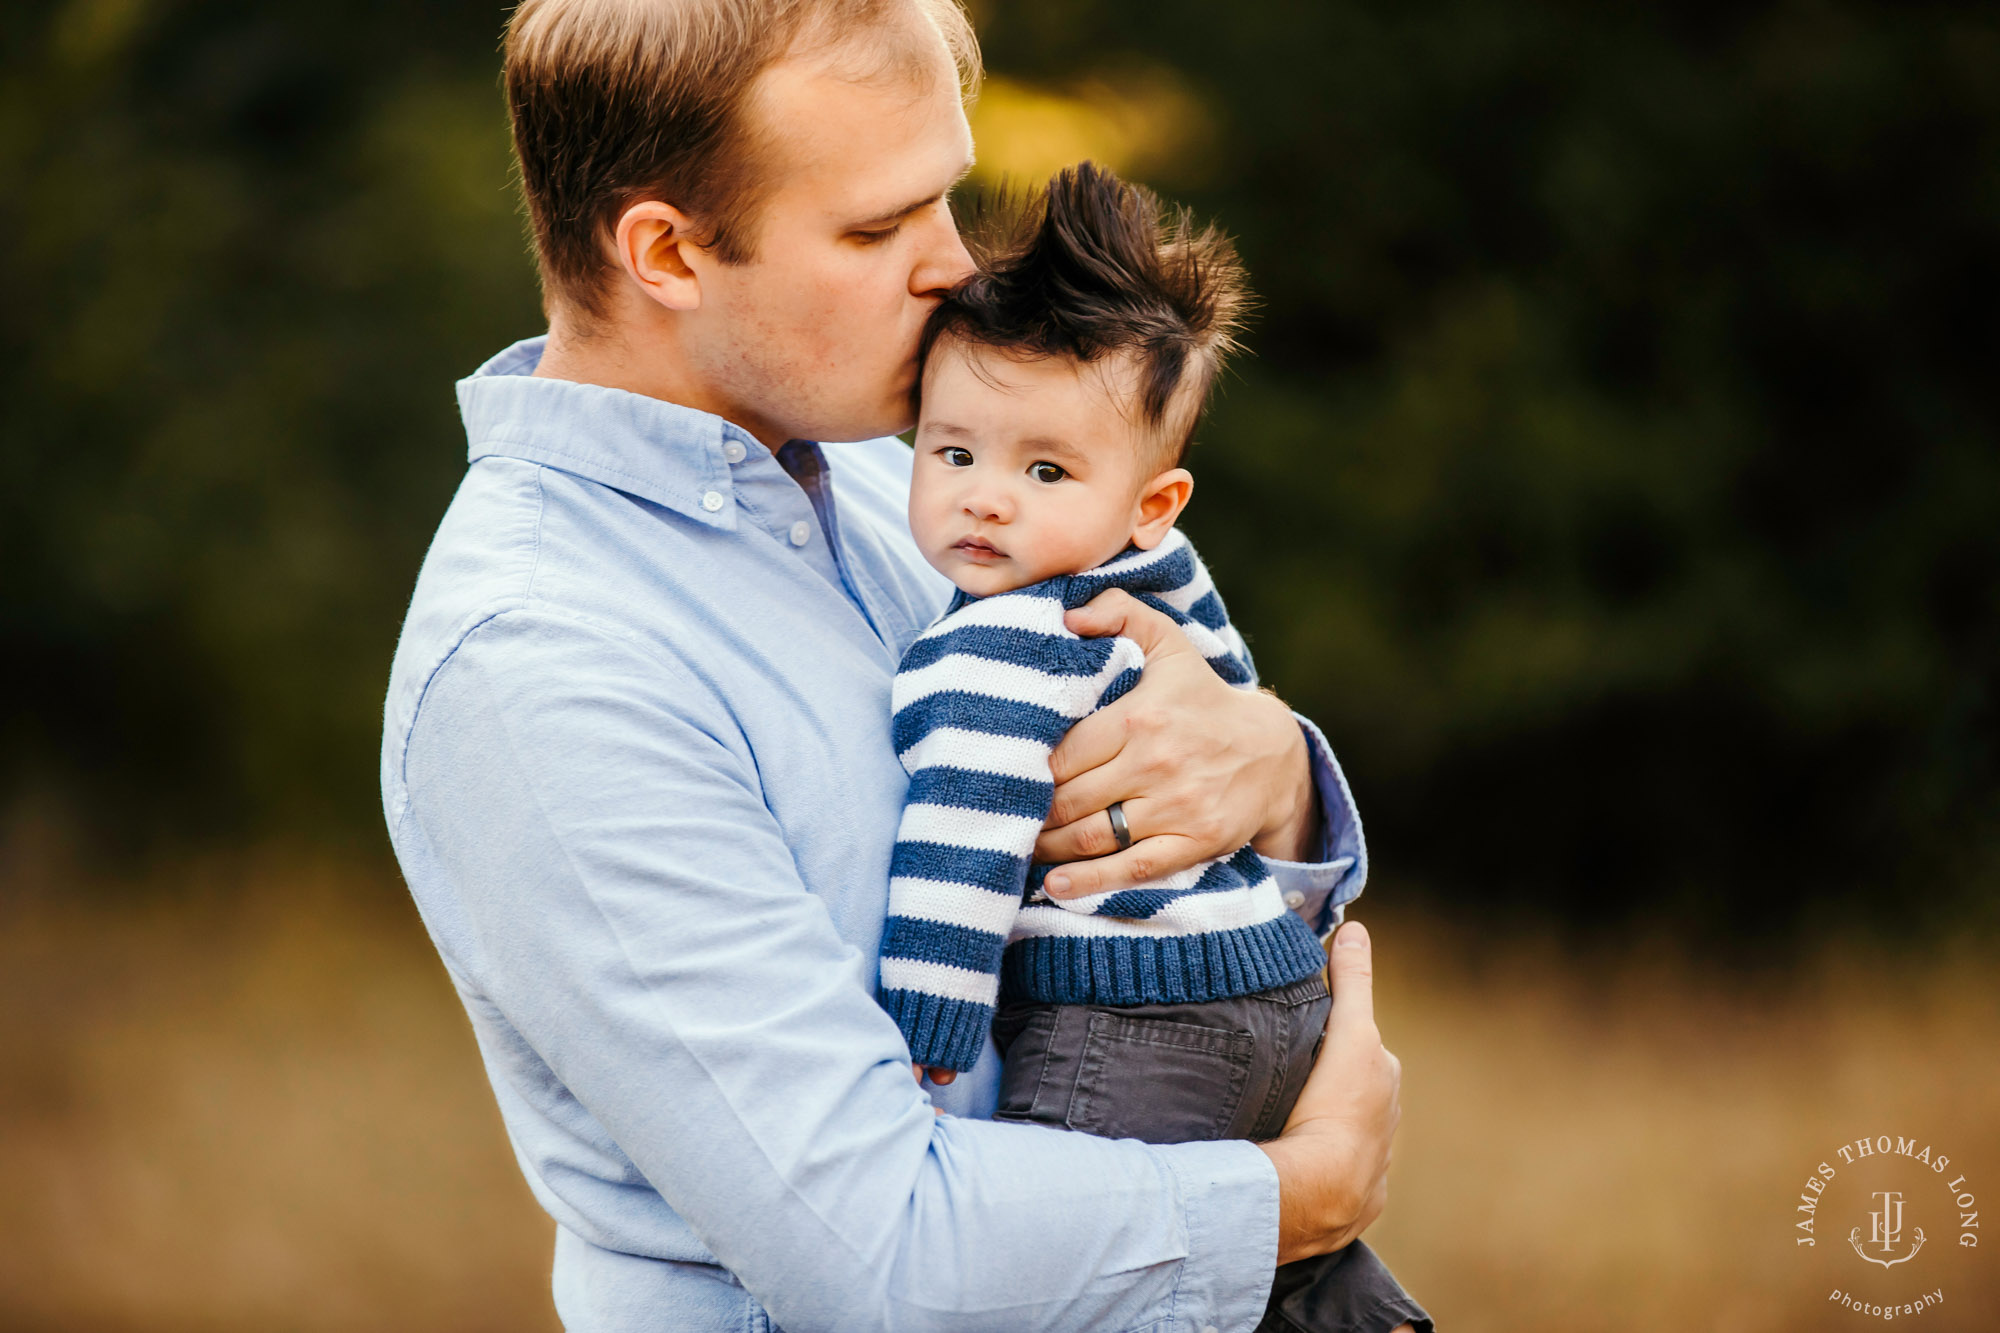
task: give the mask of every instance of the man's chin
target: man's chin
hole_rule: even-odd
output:
[[[915,411],[906,405],[894,411],[886,411],[878,415],[828,426],[825,432],[808,437],[823,443],[851,443],[904,434],[915,425]]]

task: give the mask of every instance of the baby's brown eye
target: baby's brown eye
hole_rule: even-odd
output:
[[[972,465],[973,459],[969,451],[962,448],[948,447],[940,451],[942,457],[946,464],[953,467],[967,467]]]
[[[1062,480],[1068,475],[1064,469],[1057,465],[1045,462],[1038,462],[1031,466],[1030,473],[1038,481],[1049,484],[1053,484]]]

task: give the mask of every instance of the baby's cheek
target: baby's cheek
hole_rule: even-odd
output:
[[[1113,557],[1125,546],[1131,534],[1118,504],[1093,492],[1086,492],[1048,516],[1051,521],[1043,525],[1045,547],[1054,566],[1050,573],[1078,571],[1094,567]]]
[[[908,508],[909,526],[920,547],[928,549],[938,530],[939,507],[934,494],[934,487],[924,484],[921,471],[913,479]]]
[[[1061,574],[1079,572],[1099,562],[1092,560],[1085,554],[1087,543],[1078,540],[1078,533],[1061,525],[1044,525],[1025,541],[1017,540],[1012,555],[1027,568],[1026,582],[1036,582]]]

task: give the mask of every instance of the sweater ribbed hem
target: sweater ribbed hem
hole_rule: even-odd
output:
[[[897,1022],[906,1036],[914,1063],[964,1072],[974,1068],[987,1040],[994,1012],[992,1006],[907,990],[883,990],[879,1002]]]
[[[1200,1002],[1257,993],[1303,979],[1323,969],[1327,958],[1316,936],[1300,918],[1288,912],[1276,918],[1242,929],[1181,936],[1049,936],[1019,940],[1007,947],[1002,962],[1002,995],[1043,1003],[1127,1005]]]

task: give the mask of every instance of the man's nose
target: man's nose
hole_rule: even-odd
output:
[[[976,268],[947,207],[941,209],[931,244],[918,264],[912,271],[910,289],[914,296],[941,297],[973,275]]]

